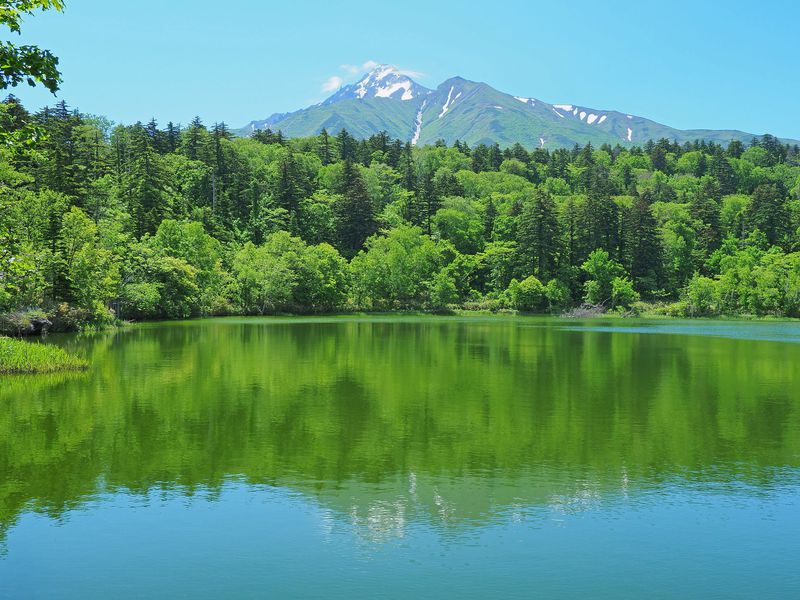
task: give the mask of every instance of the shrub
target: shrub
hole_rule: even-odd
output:
[[[571,302],[571,296],[569,288],[562,282],[556,279],[552,279],[547,284],[545,290],[545,295],[551,312],[557,312],[569,306]]]
[[[630,279],[623,277],[615,277],[611,283],[611,298],[612,308],[628,308],[633,303],[640,299],[640,294],[636,292]]]
[[[719,308],[719,286],[718,282],[712,279],[695,274],[688,284],[685,293],[686,311],[689,316],[704,316],[717,313]]]
[[[546,289],[544,285],[534,276],[530,276],[520,282],[513,278],[508,289],[508,295],[512,306],[518,310],[526,312],[534,312],[543,310],[547,302]]]

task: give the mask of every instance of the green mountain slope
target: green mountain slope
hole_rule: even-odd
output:
[[[263,121],[254,121],[236,133],[247,136],[255,129],[272,128],[292,138],[319,134],[323,128],[333,134],[344,128],[357,138],[365,138],[384,130],[393,137],[419,144],[429,144],[441,139],[450,144],[458,140],[472,145],[498,143],[502,148],[518,142],[528,148],[540,147],[555,148],[587,144],[637,145],[651,139],[667,138],[681,142],[703,140],[726,144],[733,140],[750,141],[756,134],[735,130],[679,130],[645,118],[616,111],[605,111],[574,105],[547,103],[534,98],[516,97],[499,91],[484,83],[473,82],[459,77],[449,79],[432,91],[420,86],[391,67],[382,64],[355,84],[342,88],[324,102],[293,113],[275,115]],[[796,140],[782,140],[792,144],[800,143]]]

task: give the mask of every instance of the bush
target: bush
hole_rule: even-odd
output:
[[[458,303],[459,295],[454,281],[445,268],[435,275],[430,283],[430,299],[431,307],[438,309],[443,308],[450,304]]]
[[[546,288],[535,276],[530,276],[520,282],[513,278],[508,289],[508,295],[511,305],[519,311],[528,312],[533,312],[542,311],[547,303]]]
[[[161,296],[161,284],[155,283],[131,283],[124,286],[121,302],[122,312],[122,318],[131,318],[140,319],[151,318],[159,316]]]
[[[612,280],[611,287],[611,298],[612,308],[628,308],[633,303],[640,299],[640,294],[634,290],[633,283],[627,277],[616,277]]]
[[[571,296],[569,288],[564,283],[556,279],[554,279],[549,281],[545,289],[545,295],[551,312],[558,312],[568,307],[571,302]]]
[[[712,279],[695,274],[688,284],[685,293],[686,311],[689,316],[704,316],[716,314],[719,308],[719,299],[718,282]]]

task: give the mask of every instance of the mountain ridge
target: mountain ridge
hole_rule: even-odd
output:
[[[690,129],[682,130],[646,118],[615,110],[601,110],[579,105],[550,103],[532,97],[516,96],[498,90],[484,82],[475,82],[460,76],[451,77],[432,89],[419,85],[408,75],[389,65],[382,64],[371,70],[355,83],[343,86],[322,102],[293,112],[275,113],[266,119],[253,121],[234,133],[243,137],[261,129],[281,130],[286,137],[303,137],[320,134],[322,128],[335,133],[344,128],[356,138],[365,138],[383,131],[396,138],[422,145],[442,140],[451,145],[457,140],[473,145],[498,143],[502,148],[518,143],[528,148],[560,148],[589,143],[629,146],[640,145],[650,139],[667,138],[681,143],[701,140],[725,144],[735,140],[746,142],[760,135],[737,130]],[[783,143],[800,144],[798,140],[782,138]]]

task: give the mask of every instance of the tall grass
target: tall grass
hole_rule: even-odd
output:
[[[6,337],[0,337],[0,374],[27,373],[51,373],[65,371],[86,369],[89,363],[81,358],[70,354],[58,347],[35,342],[29,342],[11,339]]]

